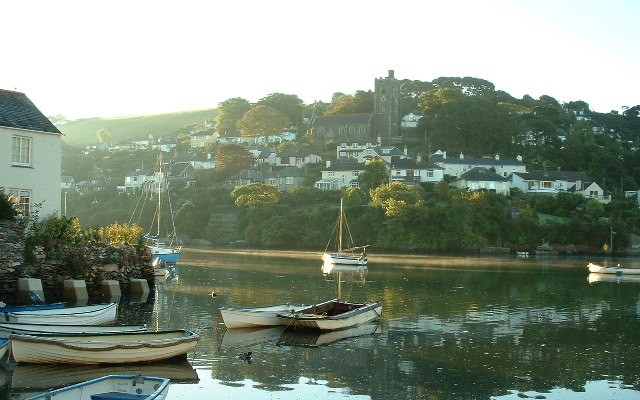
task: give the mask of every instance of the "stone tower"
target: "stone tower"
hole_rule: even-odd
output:
[[[400,138],[400,122],[401,118],[400,111],[400,82],[394,76],[394,71],[389,69],[387,78],[375,78],[374,109],[372,123],[372,134],[373,138],[387,142],[392,139]]]

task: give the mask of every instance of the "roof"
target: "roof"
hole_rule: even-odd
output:
[[[351,171],[356,170],[365,171],[365,163],[358,163],[356,159],[339,159],[332,162],[330,166],[324,169],[326,171]]]
[[[501,176],[490,170],[486,168],[480,167],[475,167],[460,176],[459,180],[474,181],[485,181],[504,182],[508,182],[507,178]]]
[[[55,126],[31,101],[24,93],[5,90],[0,90],[0,126],[10,128],[20,129],[57,134],[62,134]]]
[[[295,167],[296,166],[288,166],[290,167],[285,167],[277,171],[274,171],[267,176],[274,177],[306,177],[306,173],[303,169]]]
[[[334,124],[357,123],[370,123],[372,115],[371,113],[361,113],[357,114],[343,114],[339,115],[319,116],[313,120],[312,125],[329,125]]]
[[[462,159],[458,156],[448,156],[445,158],[443,154],[438,153],[434,153],[430,158],[430,160],[437,163],[450,164],[484,165],[524,165],[523,160],[513,159],[503,159],[501,158],[497,159],[494,157],[470,157],[466,156]]]
[[[584,172],[568,171],[555,171],[535,170],[526,173],[514,172],[514,174],[520,177],[525,180],[550,181],[561,181],[574,182],[578,181],[585,182],[590,182],[594,181]]]
[[[433,169],[442,170],[443,168],[428,160],[424,160],[418,161],[416,159],[412,159],[406,158],[402,159],[394,157],[391,163],[391,167],[395,169],[420,169],[424,170],[429,169]]]

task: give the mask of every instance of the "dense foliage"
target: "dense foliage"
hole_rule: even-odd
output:
[[[18,215],[18,211],[16,209],[14,204],[7,194],[5,193],[4,188],[0,187],[0,220],[12,220]]]

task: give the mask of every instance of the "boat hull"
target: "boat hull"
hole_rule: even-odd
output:
[[[298,311],[278,315],[284,324],[290,327],[305,329],[330,330],[335,330],[344,329],[360,325],[378,318],[382,315],[382,303],[378,302],[370,303],[349,303],[333,300],[327,302],[318,304]]]
[[[361,265],[359,266],[367,265],[367,261],[366,256],[361,256],[349,255],[338,253],[323,253],[322,259],[325,264],[353,265]]]
[[[100,325],[109,324],[115,322],[117,314],[117,303],[109,303],[107,304],[54,309],[6,313],[8,322],[36,324],[67,325]]]
[[[180,252],[176,250],[168,249],[163,249],[151,248],[152,256],[152,263],[156,263],[158,259],[163,260],[166,264],[171,265],[175,265],[179,260],[180,256]]]
[[[52,399],[61,400],[110,400],[121,399],[152,400],[160,400],[165,399],[168,391],[170,380],[166,378],[145,376],[127,375],[108,375],[102,377],[47,392],[27,399],[28,400],[48,400]]]
[[[12,354],[17,362],[48,364],[67,364],[86,365],[109,364],[122,364],[159,361],[181,356],[193,351],[199,339],[198,335],[193,331],[171,331],[96,335],[57,335],[42,336],[28,335],[12,335]]]
[[[12,334],[44,335],[55,334],[92,334],[99,333],[101,334],[108,333],[144,332],[148,330],[147,325],[129,325],[109,326],[99,325],[101,326],[85,325],[59,325],[0,322],[0,337],[8,337]]]
[[[282,325],[283,323],[277,314],[291,312],[304,307],[295,307],[289,304],[274,305],[261,307],[238,308],[228,307],[221,307],[220,310],[223,320],[227,328],[233,329],[242,328],[255,328]]]
[[[640,275],[640,268],[626,268],[618,266],[614,267],[603,266],[592,263],[588,263],[588,268],[591,273],[607,274],[624,275]]]
[[[0,307],[0,312],[4,313],[11,312],[33,311],[42,310],[60,309],[65,307],[65,303],[61,302],[46,304],[38,305],[30,305],[10,306]]]

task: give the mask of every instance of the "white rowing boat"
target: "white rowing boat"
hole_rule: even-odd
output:
[[[200,336],[192,331],[178,330],[170,331],[92,335],[49,335],[45,336],[27,335],[11,335],[13,357],[18,362],[49,364],[68,364],[85,365],[108,364],[121,364],[159,361],[182,356],[194,350]]]
[[[278,314],[290,312],[294,312],[306,306],[294,306],[290,304],[279,304],[277,305],[241,308],[231,307],[220,307],[220,311],[224,322],[227,328],[233,329],[240,328],[257,328],[261,327],[283,325],[282,319],[278,318]]]
[[[70,334],[74,335],[83,334],[110,333],[143,332],[148,330],[147,325],[121,325],[117,326],[93,325],[62,325],[40,324],[17,323],[11,322],[0,322],[0,337],[8,337],[12,334],[44,335],[53,334]]]
[[[287,327],[301,328],[306,329],[332,330],[343,329],[353,327],[381,317],[382,311],[382,303],[378,302],[368,303],[355,303],[345,302],[336,299],[310,306],[296,311],[277,315]]]
[[[41,394],[27,399],[28,400],[160,400],[165,399],[169,388],[169,384],[170,380],[166,378],[136,375],[109,375],[47,392]]]
[[[39,324],[66,325],[100,325],[109,324],[115,322],[117,313],[117,303],[110,303],[106,304],[82,306],[45,310],[37,310],[14,312],[10,312],[5,315],[8,322]]]

